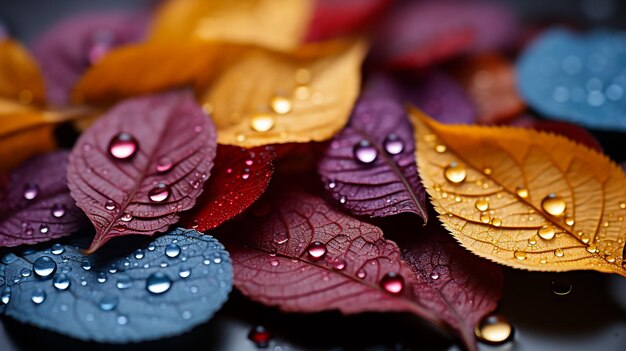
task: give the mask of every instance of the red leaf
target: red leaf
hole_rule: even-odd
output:
[[[527,128],[531,128],[564,136],[576,142],[583,144],[602,153],[604,152],[602,146],[595,137],[584,128],[572,123],[557,121],[551,121],[541,120],[531,116],[526,115],[526,116],[519,117],[509,123],[511,125]]]
[[[393,0],[316,0],[313,15],[306,40],[315,41],[327,39],[338,36],[349,34],[360,29],[372,23],[376,16],[392,3]]]
[[[273,171],[272,161],[276,158],[272,147],[260,147],[248,149],[224,145],[218,145],[212,177],[205,185],[205,189],[203,193],[198,199],[195,207],[183,216],[182,226],[204,232],[217,226],[241,213],[254,203],[266,189],[270,181]]]
[[[291,312],[315,312],[329,310],[339,310],[346,314],[375,311],[381,312],[394,311],[411,312],[439,326],[443,326],[441,318],[414,300],[415,292],[411,282],[412,272],[403,261],[397,245],[393,242],[384,239],[379,228],[347,216],[329,207],[323,200],[301,192],[283,191],[281,196],[259,206],[267,211],[252,211],[261,217],[254,218],[228,232],[224,240],[233,260],[235,286],[245,295],[257,301]],[[404,286],[400,283],[397,279],[404,279]]]
[[[405,110],[392,82],[381,77],[373,81],[356,105],[352,114],[349,125],[334,137],[319,164],[318,169],[329,193],[339,203],[353,214],[374,217],[383,217],[405,212],[414,213],[426,221],[427,215],[425,201],[425,191],[420,181],[414,156],[415,146],[412,134],[412,127],[407,118]]]
[[[73,149],[68,170],[68,178],[71,194],[96,227],[96,236],[87,252],[93,252],[113,237],[131,234],[151,235],[157,232],[163,232],[180,218],[178,212],[192,208],[203,189],[202,185],[209,176],[216,150],[216,134],[214,125],[196,104],[191,93],[186,91],[136,98],[121,103],[101,118],[90,128],[82,134]],[[127,139],[135,139],[137,148],[133,148],[133,143]]]
[[[497,301],[501,298],[503,289],[503,273],[501,267],[496,264],[481,258],[462,248],[438,223],[433,222],[413,239],[411,244],[405,246],[403,257],[414,273],[415,285],[415,300],[428,308],[459,332],[466,345],[475,345],[475,338],[474,329],[479,320],[497,307]]]
[[[34,244],[69,235],[78,230],[85,219],[82,212],[75,204],[66,185],[66,173],[69,151],[59,151],[31,159],[12,172],[10,177],[6,181],[6,188],[1,180],[2,190],[0,194],[0,246],[17,246],[23,244]]]
[[[473,2],[439,0],[435,1],[405,2],[396,8],[381,24],[373,54],[377,60],[395,68],[423,68],[460,54],[496,49],[509,43],[516,30],[516,22],[507,8],[492,3],[484,4]]]

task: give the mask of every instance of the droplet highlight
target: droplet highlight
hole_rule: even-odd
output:
[[[149,191],[148,195],[151,201],[156,202],[162,202],[166,200],[170,195],[170,188],[167,184],[163,183],[158,183],[154,188]]]
[[[458,184],[464,181],[466,177],[467,173],[465,167],[461,165],[456,162],[453,162],[444,168],[444,175],[447,180],[452,183]]]
[[[562,215],[565,211],[566,206],[565,201],[563,198],[553,193],[552,193],[543,198],[541,203],[542,209],[547,213],[553,216],[558,216]]]
[[[137,152],[138,148],[138,144],[136,140],[132,135],[128,133],[122,132],[113,137],[110,142],[108,148],[110,155],[119,160],[125,160],[131,158]]]
[[[167,292],[170,288],[172,284],[172,280],[165,274],[161,272],[157,272],[151,274],[146,281],[146,289],[150,292],[154,294],[161,294]]]
[[[377,159],[378,153],[377,149],[367,140],[362,140],[354,146],[354,157],[360,162],[364,164],[371,164]]]

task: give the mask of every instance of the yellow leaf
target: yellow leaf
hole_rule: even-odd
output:
[[[0,96],[19,101],[24,104],[28,104],[32,102],[39,103],[44,103],[44,82],[40,71],[35,61],[26,50],[18,43],[10,39],[0,41]]]
[[[249,147],[278,143],[320,141],[328,139],[346,124],[360,87],[360,68],[365,49],[363,43],[355,43],[348,46],[333,43],[327,44],[305,46],[290,55],[259,49],[250,49],[235,62],[229,65],[215,80],[201,98],[210,111],[218,130],[218,143]]]
[[[161,42],[165,41],[176,42],[188,40],[209,41],[219,41],[243,44],[251,44],[278,50],[286,50],[294,48],[300,43],[308,27],[312,10],[312,0],[172,0],[165,3],[158,12],[153,25],[150,41]]]
[[[522,269],[545,271],[592,270],[619,274],[626,277],[623,253],[626,236],[626,176],[619,167],[602,154],[560,136],[525,129],[445,125],[437,123],[416,109],[409,112],[416,129],[417,158],[420,175],[442,222],[461,244],[476,254],[499,263]]]

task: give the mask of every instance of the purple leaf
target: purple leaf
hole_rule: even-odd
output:
[[[82,14],[65,19],[44,32],[32,45],[33,53],[41,65],[46,82],[48,99],[52,104],[63,105],[67,103],[69,93],[74,84],[87,68],[98,61],[107,52],[117,46],[137,41],[143,37],[148,23],[148,16],[144,13],[112,13]]]
[[[476,113],[473,104],[460,85],[455,82],[451,77],[442,72],[436,71],[432,71],[421,76],[413,83],[403,85],[403,92],[406,99],[440,122],[452,124],[471,124],[475,122]]]
[[[427,213],[425,209],[425,193],[418,176],[414,153],[413,131],[400,100],[391,82],[382,78],[374,81],[357,103],[352,114],[349,125],[333,138],[318,166],[318,170],[331,196],[353,214],[374,217],[383,217],[405,212],[415,213],[427,221]]]
[[[410,244],[404,246],[403,258],[413,271],[415,300],[444,320],[459,333],[466,345],[475,345],[474,329],[479,320],[488,313],[495,309],[503,291],[503,273],[501,267],[475,255],[462,247],[443,229],[439,223],[433,222],[427,228],[419,233]]]
[[[0,191],[0,246],[17,246],[23,244],[34,244],[69,235],[78,230],[83,222],[84,217],[81,210],[77,208],[66,184],[66,173],[69,151],[58,151],[33,158],[27,161],[21,166],[13,171],[3,191]]]
[[[71,194],[96,227],[96,235],[88,251],[93,252],[113,237],[131,234],[151,235],[157,232],[163,232],[180,217],[178,213],[192,207],[203,189],[202,185],[209,176],[216,150],[216,131],[212,122],[195,103],[191,92],[185,91],[136,98],[121,103],[101,118],[79,138],[71,154],[68,175],[69,186]]]

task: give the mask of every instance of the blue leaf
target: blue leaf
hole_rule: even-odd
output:
[[[531,106],[548,117],[576,123],[597,129],[626,131],[626,32],[616,32],[601,30],[579,35],[563,29],[554,29],[545,33],[529,46],[518,62],[517,67],[518,82],[521,93]]]
[[[136,342],[157,339],[182,333],[207,320],[217,311],[226,300],[232,288],[232,266],[230,257],[222,244],[212,237],[198,232],[179,228],[157,238],[145,247],[127,255],[106,256],[101,252],[88,256],[83,255],[78,247],[57,244],[40,251],[30,250],[5,254],[0,265],[0,312],[24,322],[80,339],[111,343]]]

